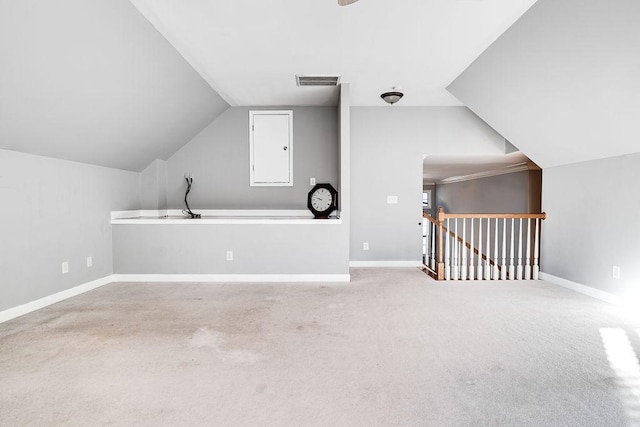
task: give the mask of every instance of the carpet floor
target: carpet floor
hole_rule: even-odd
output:
[[[0,425],[157,425],[262,426],[473,426],[488,425],[537,426],[625,426],[640,422],[640,377],[635,377],[640,351],[639,321],[613,306],[544,282],[435,282],[417,269],[361,269],[353,269],[351,284],[222,284],[114,283],[0,325]]]

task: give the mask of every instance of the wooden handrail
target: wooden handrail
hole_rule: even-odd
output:
[[[423,218],[427,219],[428,220],[432,223],[436,225],[437,226],[441,225],[440,224],[436,219],[427,214],[423,212]]]
[[[488,218],[493,219],[497,218],[502,219],[546,219],[546,213],[532,214],[522,214],[508,213],[504,214],[488,213],[468,213],[448,214],[443,212],[443,219],[465,219],[463,218],[469,219]]]

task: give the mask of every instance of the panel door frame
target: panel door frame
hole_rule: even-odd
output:
[[[278,186],[293,186],[293,110],[250,110],[249,113],[250,153],[250,186],[267,186],[271,187]],[[287,182],[255,182],[254,165],[255,160],[254,149],[255,145],[254,136],[255,132],[254,123],[254,116],[268,116],[270,115],[284,115],[288,116],[288,129],[289,133],[288,137],[287,148],[289,164],[289,178]]]

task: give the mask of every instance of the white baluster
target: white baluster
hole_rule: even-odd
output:
[[[471,232],[470,244],[469,257],[468,276],[470,280],[474,280],[475,278],[474,265],[474,220],[475,219],[471,218],[471,227],[470,234]]]
[[[477,271],[477,279],[482,281],[483,277],[483,267],[482,262],[483,264],[482,253],[482,242],[483,238],[482,231],[482,218],[479,218],[478,234],[479,234],[478,250]]]
[[[463,218],[462,231],[462,242],[461,247],[462,251],[461,260],[461,280],[467,280],[467,258],[466,235],[466,220],[467,219]]]
[[[490,261],[491,251],[490,228],[490,218],[487,218],[487,230],[486,234],[487,250],[485,262],[485,269],[484,274],[485,280],[490,280],[491,276],[491,266]]]
[[[503,218],[502,244],[502,251],[500,277],[501,280],[506,280],[507,275],[506,258],[506,218]]]
[[[459,280],[459,254],[458,231],[458,220],[456,217],[454,220],[454,227],[453,250],[453,268],[452,272],[453,280]]]
[[[539,248],[539,234],[540,220],[536,217],[535,226],[535,238],[534,243],[535,241],[534,251],[533,258],[534,256],[533,266],[533,270],[532,274],[533,276],[533,280],[538,280],[539,278],[538,254]]]
[[[523,276],[522,255],[522,218],[520,218],[519,223],[519,228],[518,251],[518,255],[516,272],[516,276],[517,280],[522,280]]]
[[[436,224],[430,222],[432,230],[431,237],[431,243],[430,260],[430,264],[429,264],[432,270],[435,270],[436,263],[435,258],[436,236]]]
[[[496,281],[499,277],[499,268],[498,264],[499,260],[498,247],[498,218],[495,218],[494,241],[494,250],[493,257],[494,255],[493,262],[494,260],[492,275],[492,279]]]
[[[449,224],[449,218],[447,218],[446,221],[446,233],[443,229],[443,231],[445,234],[446,238],[445,261],[445,280],[450,280],[450,240],[449,229],[450,231]]]
[[[425,218],[423,218],[422,229],[422,235],[423,233],[422,240],[423,264],[427,265],[428,247],[429,235],[429,231]]]
[[[531,278],[530,257],[531,242],[530,237],[530,218],[528,218],[527,221],[527,230],[526,249],[525,270],[525,280],[530,280]]]
[[[515,218],[511,218],[511,227],[510,248],[509,273],[508,273],[510,281],[515,279],[514,274],[515,267],[514,266],[514,226]]]

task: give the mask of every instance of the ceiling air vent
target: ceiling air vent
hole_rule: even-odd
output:
[[[312,75],[296,74],[296,82],[298,86],[337,86],[340,81],[340,76],[330,75]]]

